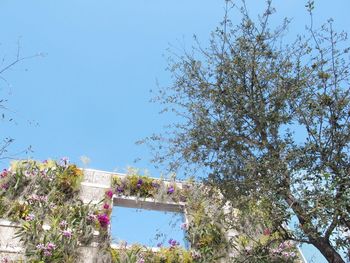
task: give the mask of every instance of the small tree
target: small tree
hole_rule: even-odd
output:
[[[344,262],[338,251],[350,249],[350,241],[345,232],[350,230],[350,161],[349,157],[350,129],[349,48],[340,48],[346,39],[346,34],[334,32],[331,19],[319,29],[315,30],[312,25],[313,2],[309,2],[307,6],[311,19],[311,24],[304,34],[291,43],[285,43],[284,37],[290,21],[286,19],[280,27],[270,28],[269,20],[274,11],[269,0],[265,11],[255,22],[248,14],[244,1],[240,9],[242,18],[238,25],[233,25],[226,14],[220,28],[214,31],[208,48],[202,48],[199,43],[190,54],[186,52],[170,61],[170,71],[173,77],[173,84],[169,87],[162,89],[156,99],[183,118],[164,135],[155,135],[149,138],[161,144],[154,161],[168,163],[172,169],[183,167],[202,167],[208,174],[207,183],[219,186],[225,198],[242,211],[250,211],[252,202],[265,211],[262,224],[271,232],[277,232],[286,240],[293,240],[314,245],[330,263]],[[290,223],[294,216],[298,222],[291,231],[285,225]],[[227,0],[227,11],[231,3]]]

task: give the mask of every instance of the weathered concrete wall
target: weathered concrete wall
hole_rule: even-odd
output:
[[[104,198],[105,191],[111,187],[111,181],[112,177],[114,174],[107,172],[100,171],[96,170],[95,170],[88,169],[84,170],[84,178],[81,184],[80,194],[80,198],[85,202],[87,203],[91,201],[92,202],[98,202]]]
[[[0,219],[0,260],[5,257],[11,260],[19,260],[22,256],[23,251],[23,247],[19,239],[14,237],[19,227],[19,225],[3,219]]]

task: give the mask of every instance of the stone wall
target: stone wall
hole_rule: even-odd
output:
[[[121,177],[126,176],[123,174],[119,174],[89,169],[84,169],[84,178],[81,184],[80,195],[81,200],[86,203],[99,203],[104,197],[106,190],[111,188],[112,176],[117,175]],[[14,236],[16,236],[16,232],[20,227],[20,225],[0,218],[0,263],[3,258],[6,258],[11,261],[23,260],[25,263],[24,249],[19,239]],[[180,212],[184,212],[186,222],[187,221],[186,214],[185,205],[184,203],[162,202],[156,202],[152,199],[148,198],[143,199],[139,199],[132,197],[120,197],[114,196],[113,201],[114,205],[133,208],[139,208],[162,211]],[[84,263],[92,263],[99,262],[97,243],[93,243],[88,247],[81,247],[79,251],[81,255],[79,262]],[[228,231],[227,238],[230,238],[238,234],[233,231]],[[178,187],[182,188],[182,184],[178,182]],[[231,208],[225,206],[225,210]],[[223,258],[222,263],[227,262]],[[299,257],[303,258],[301,252]],[[116,246],[114,243],[111,247]],[[96,235],[99,235],[96,230]],[[304,263],[304,260],[299,261]]]
[[[90,169],[84,169],[84,177],[81,184],[80,195],[81,200],[85,203],[90,203],[88,202],[96,203],[100,202],[104,197],[106,190],[111,188],[112,176],[116,175],[122,177],[126,175]],[[23,245],[18,238],[15,238],[16,232],[20,227],[20,225],[0,218],[0,261],[5,258],[11,261],[23,260],[25,261]],[[163,211],[173,211],[177,212],[184,211],[184,204],[168,202],[156,202],[152,199],[146,198],[147,199],[138,200],[132,197],[114,197],[113,201],[115,205],[134,208],[140,208]],[[97,254],[98,252],[97,243],[93,243],[90,247],[81,247],[79,252],[81,253],[80,263],[88,263],[99,262]],[[181,187],[181,183],[179,183],[179,187]]]

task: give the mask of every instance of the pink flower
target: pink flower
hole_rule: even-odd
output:
[[[9,172],[7,169],[3,169],[3,170],[0,174],[0,178],[3,178],[7,176]]]
[[[46,249],[49,250],[50,250],[50,251],[55,249],[56,247],[57,246],[53,243],[49,242],[48,244],[47,242]]]
[[[90,221],[94,222],[97,218],[98,217],[94,214],[90,213],[89,215],[88,213],[87,220]]]
[[[101,214],[97,216],[99,222],[101,227],[104,228],[105,228],[109,225],[110,221],[108,215],[104,214]]]
[[[281,250],[284,250],[287,246],[285,242],[281,242],[283,243],[280,243],[278,248]]]
[[[187,223],[182,223],[180,227],[181,227],[182,230],[188,230],[188,227]]]
[[[113,191],[112,190],[108,190],[107,192],[106,190],[106,196],[110,199],[112,199],[113,195]]]
[[[46,257],[52,256],[52,252],[47,250],[44,251],[44,256],[48,256]]]
[[[110,205],[106,203],[103,205],[103,209],[108,210],[110,209]]]
[[[55,250],[56,246],[54,243],[49,242],[49,243],[46,244],[46,247],[44,244],[40,243],[36,246],[37,249],[41,251],[44,251],[44,256],[51,256],[52,254],[52,250]]]
[[[200,253],[196,251],[191,251],[191,255],[193,259],[200,259],[201,257]]]
[[[263,230],[263,234],[266,236],[269,236],[271,233],[270,229],[267,228]]]
[[[9,188],[9,184],[7,183],[3,183],[5,184],[2,184],[0,188],[6,190]]]
[[[63,236],[67,238],[70,238],[72,236],[72,232],[71,229],[68,228],[67,230],[63,230],[62,233]]]
[[[39,250],[44,250],[45,249],[45,245],[41,243],[40,243],[35,247]]]
[[[28,198],[29,203],[31,204],[35,202],[46,202],[48,201],[48,197],[44,195],[38,195],[34,194]]]
[[[68,224],[66,220],[62,220],[59,224],[59,225],[61,228],[65,228]]]
[[[32,221],[35,217],[35,215],[34,214],[30,214],[26,216],[25,219],[27,221]]]

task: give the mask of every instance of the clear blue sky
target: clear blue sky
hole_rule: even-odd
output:
[[[148,162],[148,148],[135,145],[135,141],[162,129],[163,125],[173,120],[157,114],[160,106],[148,102],[151,96],[148,90],[156,88],[156,78],[162,86],[170,82],[170,74],[165,71],[166,61],[163,56],[170,43],[178,47],[191,45],[193,33],[197,34],[205,46],[210,32],[219,22],[223,13],[223,0],[137,0],[133,1],[101,0],[97,1],[85,0],[62,0],[58,1],[38,0],[0,0],[0,55],[10,61],[16,55],[16,43],[20,37],[22,55],[30,55],[41,52],[46,53],[47,57],[28,60],[14,68],[5,75],[11,86],[1,83],[1,98],[5,97],[9,99],[8,106],[17,123],[10,125],[2,123],[2,136],[13,136],[17,141],[11,150],[14,152],[32,144],[34,151],[30,156],[37,159],[58,158],[65,155],[78,164],[80,156],[85,155],[91,159],[90,168],[122,171],[128,165],[135,166],[134,159],[143,158],[136,165],[141,168],[147,168],[155,175],[160,174]],[[344,0],[316,1],[316,25],[330,17],[335,18],[335,28],[349,30],[348,10],[350,10],[350,1]],[[290,31],[291,35],[302,31],[308,18],[304,7],[306,0],[275,0],[279,18],[286,16],[294,18]],[[247,4],[253,15],[261,8],[263,1],[250,0]]]
[[[169,247],[168,240],[173,239],[179,242],[180,246],[186,247],[186,243],[184,239],[184,230],[182,230],[181,225],[185,220],[182,213],[166,212],[138,209],[133,208],[115,207],[111,217],[111,230],[113,243],[118,243],[127,240],[128,244],[137,243],[154,247],[160,244],[165,247]]]

